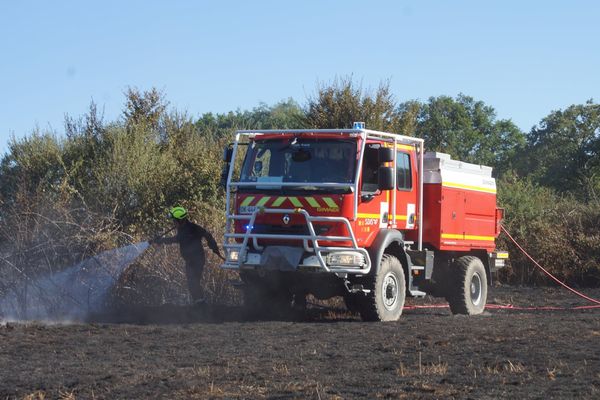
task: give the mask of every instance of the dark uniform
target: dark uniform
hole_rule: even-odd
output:
[[[153,243],[169,244],[172,243],[179,243],[180,253],[186,264],[186,274],[189,291],[194,302],[199,300],[203,300],[203,291],[200,283],[205,263],[205,255],[202,243],[202,238],[205,238],[210,249],[218,256],[222,257],[216,242],[210,233],[200,226],[187,220],[185,220],[178,225],[176,235],[168,238],[160,238],[153,241]]]

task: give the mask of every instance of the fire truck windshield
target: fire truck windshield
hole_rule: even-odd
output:
[[[291,138],[287,137],[283,139],[256,140],[250,144],[242,168],[240,182],[257,182],[257,188],[264,189],[282,189],[275,183],[282,182],[299,183],[298,187],[293,188],[305,190],[310,189],[316,190],[320,189],[314,185],[322,183],[353,183],[355,178],[355,171],[357,154],[356,141],[352,140],[302,138],[298,137]]]

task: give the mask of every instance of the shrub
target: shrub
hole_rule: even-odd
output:
[[[527,252],[543,266],[562,280],[583,285],[598,285],[600,281],[600,236],[597,228],[600,224],[600,210],[592,205],[581,203],[571,196],[557,194],[551,189],[536,185],[529,178],[520,178],[513,174],[509,174],[498,182],[499,192],[499,204],[506,209],[506,219],[503,224],[511,234],[525,248]],[[530,261],[502,234],[497,246],[510,249],[510,268],[503,274],[503,278],[509,281],[523,284],[540,283],[548,283],[548,279],[541,272],[537,271]]]

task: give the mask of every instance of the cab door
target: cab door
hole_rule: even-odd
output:
[[[417,216],[417,185],[416,162],[416,154],[414,146],[402,145],[398,145],[396,153],[396,217],[395,224],[397,229],[402,230],[411,230],[416,228]]]
[[[355,234],[360,245],[365,246],[369,246],[374,239],[380,228],[387,228],[389,223],[391,223],[391,190],[379,190],[378,179],[378,171],[380,166],[379,159],[379,150],[382,146],[381,143],[373,142],[366,144],[363,158],[362,169],[360,176],[360,192],[358,198],[358,207],[357,219],[355,225]]]

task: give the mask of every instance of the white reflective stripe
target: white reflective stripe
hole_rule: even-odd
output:
[[[484,176],[470,173],[467,171],[462,172],[454,171],[446,171],[427,171],[424,175],[424,183],[431,184],[441,184],[446,187],[462,188],[468,190],[481,191],[491,193],[496,193],[496,183],[494,178]]]
[[[416,213],[416,205],[412,203],[408,203],[410,204],[407,204],[407,211],[406,216],[407,214],[406,223],[406,229],[413,229],[414,227],[415,218],[412,218],[412,222],[410,217]]]

